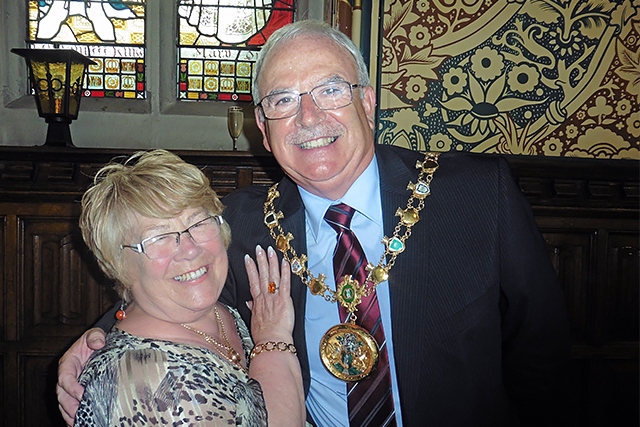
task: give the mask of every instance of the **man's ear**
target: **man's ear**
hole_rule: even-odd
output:
[[[256,123],[261,132],[263,136],[263,145],[267,151],[271,152],[269,141],[268,132],[268,126],[266,120],[262,111],[259,106],[254,109],[255,120],[256,118]]]
[[[375,128],[375,115],[376,97],[374,89],[370,86],[368,86],[361,88],[363,91],[362,105],[371,129],[374,130]]]

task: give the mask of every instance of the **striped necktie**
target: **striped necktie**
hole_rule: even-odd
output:
[[[373,426],[396,426],[387,349],[376,291],[362,300],[357,311],[358,318],[356,323],[370,332],[378,344],[379,348],[379,359],[377,367],[369,376],[357,382],[347,384],[350,427]],[[350,275],[361,284],[366,280],[367,274],[366,269],[367,262],[365,254],[357,238],[351,229],[350,225],[355,209],[345,204],[341,203],[329,207],[324,217],[325,221],[337,232],[337,242],[333,260],[336,283],[345,275]],[[346,309],[339,305],[341,321],[345,322],[346,314]]]

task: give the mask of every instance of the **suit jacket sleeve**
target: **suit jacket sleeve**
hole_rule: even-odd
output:
[[[537,425],[544,420],[548,425],[560,421],[562,409],[562,386],[570,351],[569,324],[563,292],[556,273],[549,259],[544,242],[535,222],[529,203],[515,183],[506,163],[501,160],[500,165],[500,245],[500,274],[501,286],[500,307],[502,314],[503,367],[503,380],[517,411],[516,416],[523,425]]]
[[[432,195],[425,199],[425,207],[407,242],[407,249],[399,255],[389,275],[394,354],[405,425],[483,425],[500,426],[527,425],[550,425],[549,420],[557,419],[560,407],[557,391],[568,360],[570,345],[564,295],[527,201],[515,182],[504,159],[497,156],[443,153],[432,182]],[[406,203],[407,182],[416,180],[415,162],[423,156],[396,147],[380,146],[377,150],[380,169],[385,233],[388,237],[397,223],[396,209]]]

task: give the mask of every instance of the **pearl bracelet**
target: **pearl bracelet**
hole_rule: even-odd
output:
[[[257,355],[265,351],[287,351],[294,354],[297,354],[297,349],[293,344],[289,344],[284,342],[280,342],[268,341],[269,342],[262,343],[255,345],[250,354],[250,361]]]

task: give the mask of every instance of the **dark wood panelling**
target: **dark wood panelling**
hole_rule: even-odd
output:
[[[0,243],[0,317],[3,321],[0,346],[1,412],[12,416],[0,418],[0,426],[64,426],[58,413],[55,394],[57,358],[112,303],[113,294],[81,240],[77,224],[80,198],[96,171],[115,156],[129,156],[133,150],[0,147]],[[638,360],[640,255],[639,230],[639,162],[623,161],[521,157],[506,157],[522,190],[529,200],[548,248],[549,255],[561,279],[571,320],[572,342],[572,360],[568,372],[568,426],[638,426],[639,378]],[[177,151],[185,160],[200,166],[212,182],[212,187],[222,196],[237,188],[252,184],[269,185],[283,175],[272,156],[234,152]]]
[[[5,397],[5,391],[7,383],[5,380],[5,358],[3,354],[0,354],[0,384],[3,386],[0,390],[0,413],[7,414],[7,400]],[[6,416],[2,416],[4,417],[0,417],[0,427],[5,427],[5,422]]]
[[[28,426],[51,427],[65,425],[58,411],[58,406],[55,398],[50,400],[49,396],[55,396],[55,388],[57,372],[57,354],[26,354],[19,354],[19,386],[16,390],[19,398],[17,411],[11,411],[14,415],[23,414],[21,425]],[[39,405],[34,409],[34,402]]]
[[[589,271],[592,242],[595,238],[595,231],[573,232],[550,232],[542,228],[543,235],[547,244],[551,259],[563,285],[571,322],[571,331],[574,344],[583,344],[587,343],[588,325],[588,303],[593,290],[589,280],[590,275]]]

